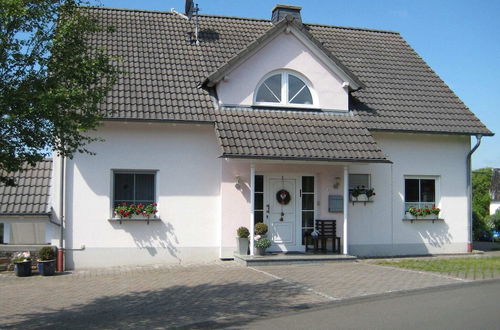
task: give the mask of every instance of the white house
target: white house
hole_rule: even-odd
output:
[[[396,32],[301,23],[300,7],[278,5],[273,10],[271,20],[203,15],[199,15],[199,33],[196,39],[194,24],[176,13],[100,8],[86,9],[107,25],[114,26],[114,31],[104,31],[92,37],[92,45],[105,47],[110,54],[121,59],[118,64],[125,71],[101,107],[106,120],[93,135],[106,139],[90,146],[95,156],[81,154],[70,160],[54,159],[53,213],[59,219],[61,196],[64,208],[64,242],[68,267],[207,261],[234,257],[236,229],[242,225],[252,230],[256,221],[269,224],[272,251],[301,252],[305,250],[305,237],[320,220],[335,220],[342,253],[360,256],[385,256],[467,252],[470,242],[468,181],[472,137],[493,135]],[[114,207],[123,203],[157,203],[158,212],[155,219],[115,219]],[[408,219],[405,213],[411,207],[440,207],[439,219]],[[374,188],[376,195],[363,202],[352,201],[351,192],[359,186]],[[276,194],[284,190],[290,199],[285,203]],[[64,182],[64,196],[58,194],[62,177]]]

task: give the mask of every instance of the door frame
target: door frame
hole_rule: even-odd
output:
[[[268,250],[272,252],[305,252],[305,245],[302,244],[302,200],[301,196],[302,184],[302,176],[309,176],[314,177],[314,215],[316,216],[318,207],[317,202],[318,202],[317,185],[317,175],[309,173],[291,173],[269,172],[256,172],[255,175],[263,175],[264,191],[263,197],[264,203],[264,222],[271,229],[271,225],[269,219],[267,216],[266,208],[269,198],[273,198],[274,194],[270,190],[269,183],[269,179],[273,178],[276,179],[294,179],[296,183],[295,188],[295,196],[296,200],[295,209],[295,245],[289,246],[282,244],[273,244]]]

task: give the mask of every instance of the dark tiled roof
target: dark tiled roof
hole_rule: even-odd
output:
[[[367,129],[362,126],[358,118],[348,114],[338,114],[323,112],[299,111],[285,111],[256,108],[225,108],[216,110],[216,132],[223,150],[223,157],[254,158],[299,159],[333,161],[362,161],[389,162],[385,157]]]
[[[50,190],[50,183],[52,171],[52,159],[47,159],[37,163],[34,167],[26,165],[24,171],[16,172],[11,175],[16,179],[17,186],[10,187],[0,184],[0,214],[18,215],[35,214],[47,214]]]
[[[500,201],[500,168],[494,168],[493,170],[491,188],[491,196],[492,200],[496,201]]]
[[[129,74],[124,74],[108,97],[102,108],[108,119],[128,119],[213,121],[214,107],[208,92],[197,85],[272,27],[269,20],[200,15],[200,46],[193,42],[192,23],[173,13],[95,8],[89,10],[98,16],[103,23],[115,27],[115,32],[102,32],[94,36],[91,42],[94,46],[106,46],[110,54],[121,58],[120,66]],[[410,47],[398,33],[330,26],[306,24],[309,33],[358,78],[367,87],[352,93],[352,108],[369,129],[414,131],[464,134],[492,134]]]

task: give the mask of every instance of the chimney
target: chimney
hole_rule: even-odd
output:
[[[287,5],[278,4],[273,8],[272,12],[272,16],[271,20],[273,24],[276,24],[287,16],[292,16],[298,23],[302,23],[300,11],[302,7]]]

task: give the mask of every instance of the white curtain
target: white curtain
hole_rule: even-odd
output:
[[[45,223],[11,223],[10,238],[10,244],[16,244],[18,245],[23,244],[46,244],[45,233]]]

